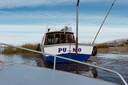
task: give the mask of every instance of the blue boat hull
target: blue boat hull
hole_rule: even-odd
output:
[[[90,57],[92,55],[86,54],[77,54],[77,55],[74,53],[69,53],[65,54],[61,54],[57,55],[60,56],[72,59],[77,60],[82,62],[87,61]],[[54,61],[54,57],[52,56],[47,56],[45,59],[46,62],[49,63],[53,63]],[[68,63],[72,61],[70,61],[58,58],[56,59],[56,63]]]

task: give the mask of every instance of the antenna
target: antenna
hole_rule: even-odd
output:
[[[80,0],[77,0],[76,9],[76,54],[78,54],[78,50],[77,52],[78,46],[78,30],[79,18],[79,6]]]
[[[116,1],[117,0],[114,0],[107,13],[103,20],[97,33],[96,34],[92,43],[93,46],[95,42],[98,36],[98,35],[100,32],[107,18],[110,13],[110,12],[112,9]]]

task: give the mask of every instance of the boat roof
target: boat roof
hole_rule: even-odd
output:
[[[16,64],[12,65],[4,66],[4,68],[0,70],[0,84],[3,85],[118,85],[113,83],[112,83],[104,81],[97,79],[86,77],[70,73],[56,70],[54,70],[46,68],[36,67],[24,65],[19,64]]]
[[[71,34],[75,34],[73,32],[69,32],[65,31],[67,32],[61,31],[53,31],[45,33],[48,34],[55,34],[64,33],[68,34],[66,33]]]

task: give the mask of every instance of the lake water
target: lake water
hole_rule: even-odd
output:
[[[98,61],[100,66],[108,68],[114,70],[118,72],[122,75],[123,75],[123,76],[128,83],[128,54],[99,54],[98,57]],[[118,76],[112,74],[99,70],[98,69],[99,77],[99,78],[103,78],[102,79],[118,83],[123,83],[121,82],[120,81],[120,80]]]
[[[98,61],[98,65],[104,67],[114,70],[118,72],[123,75],[123,76],[128,83],[128,54],[98,54],[97,57]],[[31,57],[30,56],[14,55],[3,55],[1,54],[0,56],[0,60],[5,62],[7,64],[16,63],[29,65],[34,66],[41,66],[41,61],[40,61],[41,59],[35,55]],[[98,78],[114,82],[119,83],[121,83],[119,78],[117,78],[119,77],[115,75],[104,71],[98,69]]]

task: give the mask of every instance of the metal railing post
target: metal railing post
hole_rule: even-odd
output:
[[[56,56],[54,56],[54,59],[53,70],[56,70]]]

